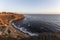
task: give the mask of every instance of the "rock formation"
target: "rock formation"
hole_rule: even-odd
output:
[[[20,19],[18,20],[20,20],[24,18],[25,17],[21,14],[14,13],[8,12],[4,12],[0,13],[0,36],[3,37],[7,37],[18,38],[19,37],[20,38],[24,38],[28,37],[28,35],[21,32],[15,28],[14,28],[12,24],[11,26],[11,22],[14,20]]]

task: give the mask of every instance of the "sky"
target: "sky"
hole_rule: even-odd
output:
[[[0,0],[0,11],[3,12],[3,11],[6,12],[4,11],[9,12],[13,12],[26,13],[59,13],[60,15],[60,0]]]

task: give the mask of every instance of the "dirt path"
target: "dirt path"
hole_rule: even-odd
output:
[[[7,13],[6,12],[3,12],[0,14],[0,25],[4,25],[5,26],[5,30],[3,32],[1,31],[2,32],[2,35],[4,34],[4,35],[7,35],[11,37],[17,38],[17,37],[20,37],[20,38],[25,38],[29,36],[27,34],[25,34],[19,31],[16,28],[13,27],[13,25],[11,25],[11,22],[15,20],[20,20],[24,18],[24,16],[21,14],[14,13],[14,14],[9,12]],[[3,32],[5,32],[3,33]]]

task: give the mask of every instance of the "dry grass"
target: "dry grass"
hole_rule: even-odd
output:
[[[60,40],[60,34],[58,33],[40,33],[40,35],[39,36],[35,36],[27,38],[21,39],[22,40]],[[58,37],[58,35],[59,35],[59,36]]]

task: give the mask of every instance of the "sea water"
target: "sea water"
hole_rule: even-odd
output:
[[[60,31],[60,14],[24,14],[25,18],[23,20],[20,20],[20,21],[14,21],[14,22],[12,22],[12,25],[14,25],[15,28],[17,28],[19,30],[32,36],[37,36],[39,34],[33,31],[33,29],[32,32],[31,31],[27,31],[28,28],[25,28],[26,26],[32,26],[36,24],[33,24],[33,22],[38,23],[38,22],[44,21],[44,22],[49,22],[49,23],[52,23],[51,25],[55,25],[55,27],[58,27],[58,29],[57,30]],[[54,27],[52,27],[52,30],[54,30],[55,31],[56,28],[55,29],[53,29]],[[29,23],[29,21],[32,21],[32,22]],[[33,24],[33,25],[30,25],[30,23]],[[39,26],[40,24],[36,25]],[[48,24],[49,26],[50,24]],[[35,30],[36,31],[37,29]],[[32,20],[33,20],[33,21]],[[36,22],[37,21],[37,22]],[[56,25],[55,24],[56,24]]]

